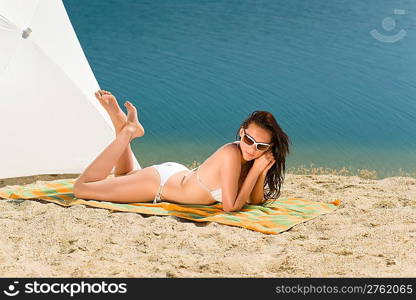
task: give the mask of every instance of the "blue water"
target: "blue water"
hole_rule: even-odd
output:
[[[292,151],[287,160],[287,168],[313,164],[317,167],[363,169],[376,170],[380,177],[397,174],[398,170],[416,173],[416,1],[360,0],[302,0],[280,1],[272,0],[204,1],[200,0],[100,1],[64,0],[65,5],[75,30],[101,88],[112,91],[120,101],[129,100],[138,107],[140,119],[147,132],[142,139],[133,141],[133,151],[143,167],[157,162],[172,161],[189,164],[195,161],[201,162],[223,144],[235,140],[235,133],[243,119],[254,110],[268,110],[274,114],[279,123],[292,140]],[[388,43],[374,37],[369,32],[374,29],[387,38],[404,31],[406,35],[397,41]]]

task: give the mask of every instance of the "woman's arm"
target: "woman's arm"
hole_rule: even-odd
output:
[[[249,199],[249,203],[257,205],[263,203],[264,199],[264,185],[267,174],[269,170],[273,165],[275,162],[275,160],[272,153],[271,152],[267,152],[257,159],[256,160],[253,166],[254,167],[259,167],[261,171],[256,183],[250,195]]]
[[[252,167],[249,171],[244,181],[236,199],[234,203],[234,206],[232,211],[237,211],[241,209],[245,204],[249,202],[250,198],[250,196],[260,176],[261,172],[259,169]]]
[[[263,172],[258,176],[257,181],[250,195],[248,204],[252,204],[257,205],[262,203],[264,199],[264,183],[266,178],[267,172]]]
[[[221,175],[222,181],[222,194],[223,210],[228,212],[241,210],[240,209],[247,203],[254,186],[260,173],[258,169],[252,167],[249,171],[245,179],[239,192],[238,191],[238,182],[239,176],[235,176],[235,170],[233,175],[228,171],[232,168],[227,168],[227,166],[223,166],[223,171]],[[239,172],[236,174],[239,175]],[[239,161],[240,168],[241,169]]]
[[[247,202],[260,174],[262,170],[258,165],[253,165],[249,171],[241,187],[240,191],[238,191],[238,183],[241,171],[241,155],[238,148],[230,147],[224,148],[224,156],[220,172],[221,178],[222,198],[223,210],[228,212],[240,210]]]
[[[238,182],[241,170],[241,158],[238,152],[239,150],[231,146],[223,148],[224,153],[220,170],[223,210],[228,212],[229,211],[233,211],[234,204],[236,200],[238,191]]]

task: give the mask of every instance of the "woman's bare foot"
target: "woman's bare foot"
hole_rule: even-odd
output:
[[[115,97],[109,92],[104,90],[99,90],[94,93],[96,97],[104,108],[105,108],[109,115],[112,121],[115,128],[117,134],[122,128],[123,128],[127,121],[127,117],[126,115],[119,106],[117,101]]]
[[[131,102],[127,101],[124,104],[128,112],[127,117],[127,121],[125,126],[128,130],[128,131],[132,133],[132,139],[143,136],[145,132],[143,127],[139,121],[138,119],[137,110]]]

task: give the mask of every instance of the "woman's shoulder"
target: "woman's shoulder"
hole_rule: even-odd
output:
[[[223,145],[222,147],[218,149],[218,154],[225,157],[230,158],[230,156],[234,156],[240,158],[241,153],[240,150],[239,145],[239,141],[234,141],[236,142],[231,142]]]
[[[241,158],[241,153],[239,149],[239,143],[238,141],[236,142],[231,142],[223,145],[219,148],[209,157],[202,163],[200,167],[205,168],[202,166],[209,166],[209,165],[214,168],[217,169],[224,165],[224,162],[229,161],[227,162],[234,161],[236,163],[240,162]]]

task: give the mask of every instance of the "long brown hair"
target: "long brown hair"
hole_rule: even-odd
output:
[[[277,199],[281,193],[281,188],[284,180],[286,157],[289,153],[289,144],[292,144],[288,136],[281,128],[272,114],[272,113],[265,111],[254,111],[240,126],[236,134],[236,138],[239,139],[239,133],[241,128],[247,129],[250,123],[254,122],[258,126],[268,131],[272,134],[271,147],[270,152],[271,150],[275,159],[275,164],[268,170],[265,181],[264,187],[268,186],[268,190],[264,192],[264,197],[266,200],[272,198]],[[254,160],[247,162],[248,171],[252,167]]]

